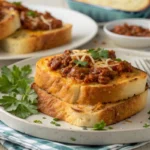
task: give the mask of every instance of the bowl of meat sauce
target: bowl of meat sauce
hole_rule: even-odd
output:
[[[150,47],[150,20],[148,19],[122,19],[124,20],[119,20],[108,23],[104,26],[104,30],[107,36],[118,45],[122,47],[131,48],[143,48]]]

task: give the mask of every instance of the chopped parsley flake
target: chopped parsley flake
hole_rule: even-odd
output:
[[[82,130],[87,130],[87,127],[85,126],[81,127],[84,129]]]
[[[59,119],[58,118],[54,118],[53,121],[59,121]]]
[[[42,121],[38,120],[34,120],[34,123],[42,124]]]
[[[75,60],[74,59],[74,63],[79,66],[84,67],[86,67],[88,64],[89,63],[85,61]]]
[[[110,126],[107,128],[111,130],[114,128]]]
[[[27,16],[36,17],[37,15],[38,14],[34,11],[30,10],[27,12]]]
[[[146,128],[150,127],[150,125],[146,123],[145,123],[143,127]]]
[[[21,6],[23,4],[20,2],[13,2],[13,4],[17,6]]]
[[[115,61],[121,62],[122,60],[120,58],[116,58]]]
[[[106,124],[103,120],[98,123],[94,125],[93,129],[96,130],[105,130]]]
[[[76,141],[76,139],[72,137],[70,138],[72,141]]]
[[[88,53],[90,53],[94,60],[95,59],[101,60],[103,58],[109,58],[109,52],[110,51],[99,48],[96,48],[98,49],[90,49],[89,48]]]
[[[50,123],[56,126],[61,126],[61,125],[55,122],[56,121],[51,121]]]
[[[43,119],[46,119],[46,117],[43,117]]]

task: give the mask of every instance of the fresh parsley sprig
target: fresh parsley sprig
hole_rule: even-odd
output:
[[[74,63],[78,66],[82,67],[86,67],[88,64],[89,63],[85,61],[75,60],[74,59]]]
[[[96,48],[98,49],[90,49],[89,48],[88,53],[90,53],[93,58],[94,59],[101,60],[103,58],[109,58],[109,52],[110,51],[106,50],[100,48]]]
[[[21,68],[17,67],[18,66],[13,66],[12,69],[8,68],[9,67],[4,67],[1,69],[0,84],[0,92],[4,94],[0,100],[0,105],[4,107],[5,110],[21,118],[26,118],[31,115],[34,114],[38,113],[37,108],[37,95],[33,89],[31,89],[31,84],[33,79],[28,75],[30,75],[32,71],[30,66],[28,65]]]
[[[1,71],[0,82],[0,92],[3,93],[16,92],[16,89],[18,85],[18,83],[20,80],[24,80],[28,83],[31,83],[33,80],[33,78],[28,76],[30,75],[32,71],[30,66],[29,65],[25,66],[20,69],[16,66],[14,65],[12,69],[9,68],[5,66],[6,67],[2,67]]]
[[[16,1],[12,3],[17,6],[21,6],[22,4],[20,1],[16,2]]]
[[[30,10],[27,12],[27,16],[34,17],[38,16],[36,15],[38,14],[34,11]]]

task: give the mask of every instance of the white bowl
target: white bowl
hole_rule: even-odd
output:
[[[118,45],[123,47],[130,48],[143,48],[150,47],[150,37],[143,37],[129,36],[121,35],[111,32],[112,29],[117,25],[124,25],[122,24],[127,23],[129,25],[135,25],[143,27],[147,29],[150,29],[150,20],[148,19],[124,19],[120,20],[114,21],[108,23],[104,26],[104,30],[108,37]]]

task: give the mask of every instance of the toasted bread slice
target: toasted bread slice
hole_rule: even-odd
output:
[[[71,124],[78,126],[82,126],[93,127],[94,125],[102,120],[104,120],[107,125],[113,124],[123,120],[135,114],[140,111],[145,107],[147,98],[148,90],[147,90],[142,93],[138,95],[123,101],[118,102],[114,103],[106,104],[97,103],[99,104],[93,106],[89,105],[80,105],[70,104],[65,102],[61,100],[41,89],[35,84],[31,85],[38,95],[38,107],[41,112],[48,115],[65,121]]]
[[[144,72],[138,69],[134,68],[134,70],[132,73],[128,72],[123,73],[119,76],[110,81],[108,84],[92,83],[84,83],[86,84],[76,82],[76,81],[71,78],[67,77],[62,77],[60,73],[61,72],[50,70],[49,64],[50,60],[55,56],[48,56],[50,57],[43,58],[38,61],[36,65],[36,69],[35,82],[39,87],[45,90],[55,96],[66,102],[73,104],[85,104],[94,105],[98,103],[98,102],[103,103],[114,102],[129,98],[135,95],[137,95],[143,92],[144,92],[146,84],[147,78],[147,74]]]
[[[87,3],[91,4],[98,5],[106,7],[109,7],[125,11],[129,11],[134,12],[143,10],[149,7],[150,5],[150,1],[148,0],[76,0],[78,1]]]
[[[20,54],[29,53],[41,50],[44,50],[52,48],[63,45],[71,41],[72,24],[66,24],[62,27],[57,29],[55,29],[48,31],[38,31],[22,30],[24,29],[19,30],[12,35],[0,41],[0,47],[4,50],[10,53],[16,54]]]
[[[20,19],[18,14],[15,10],[11,10],[5,9],[4,10],[0,10],[2,14],[1,13],[0,26],[0,40],[5,38],[9,36],[15,32],[15,31],[21,27]]]

